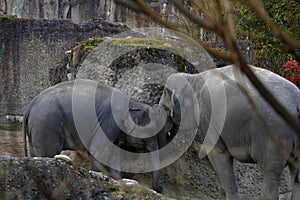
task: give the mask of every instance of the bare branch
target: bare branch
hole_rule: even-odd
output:
[[[218,21],[213,19],[206,11],[205,15],[209,17],[206,19],[201,18],[201,17],[196,15],[189,11],[189,9],[184,6],[177,0],[170,0],[178,10],[192,21],[197,24],[206,29],[218,33],[218,31],[217,31],[221,25],[221,24],[218,23]]]
[[[137,6],[134,2],[130,1],[120,0],[115,0],[116,3],[128,8],[133,11],[137,13],[138,13],[142,12],[139,10],[139,6]]]
[[[237,65],[235,66],[239,66],[242,72],[245,73],[248,78],[255,87],[264,98],[273,108],[290,126],[295,132],[298,136],[299,138],[300,136],[300,125],[298,121],[292,116],[290,112],[288,112],[285,108],[276,98],[262,83],[248,66],[239,49],[236,44],[235,40],[231,39],[231,48],[233,48],[231,52],[235,52],[232,54],[235,54],[238,59],[238,63],[234,63]]]
[[[234,38],[235,36],[234,23],[232,11],[232,6],[231,1],[227,0],[225,0],[224,3],[225,11],[224,16],[226,20],[227,29]]]
[[[163,19],[155,12],[147,6],[143,4],[140,0],[131,0],[133,1],[137,4],[143,13],[147,15],[152,19],[162,25],[169,29],[173,30],[177,30],[177,28]]]
[[[143,4],[140,0],[134,0],[130,1],[133,2],[137,5],[136,6],[132,5],[127,5],[130,4],[128,1],[116,0],[116,2],[133,9],[139,12],[143,12],[144,14],[148,16],[153,20],[165,27],[178,32],[182,32],[179,29],[159,16],[157,13],[152,10],[147,6]],[[223,52],[210,47],[202,41],[198,39],[195,40],[209,53],[217,57],[222,58],[229,61],[231,60],[231,58],[229,54]],[[182,4],[181,7],[179,8],[180,12],[182,7],[183,8]]]
[[[227,55],[208,47],[208,46],[196,39],[208,52],[214,55],[220,54],[219,55],[226,57],[226,59],[232,61],[235,65],[239,67],[242,72],[245,73],[248,78],[258,91],[265,99],[274,109],[290,126],[298,135],[300,138],[300,125],[296,119],[291,115],[275,97],[261,82],[252,71],[248,66],[238,46],[234,36],[233,31],[228,31],[228,26],[230,26],[230,16],[226,18],[221,17],[221,22],[214,18],[208,15],[208,18],[204,19],[199,16],[192,13],[177,0],[169,0],[176,6],[179,11],[192,21],[198,25],[207,29],[214,32],[223,39],[230,51],[230,56]],[[262,19],[266,21],[269,26],[272,26],[272,28],[275,32],[275,36],[279,37],[284,43],[290,45],[291,47],[295,46],[298,47],[299,42],[293,43],[294,41],[276,27],[266,14],[261,5],[258,10],[253,7],[257,5],[258,0],[254,0],[252,1],[247,1],[252,9],[256,10],[258,14]],[[151,18],[157,22],[170,29],[174,30],[179,31],[178,29],[158,16],[154,11],[150,9],[139,0],[133,0],[139,7],[143,13],[147,15]],[[219,11],[221,12],[221,6],[220,2],[216,0],[216,7],[219,7]],[[231,9],[230,6],[225,9]]]
[[[220,27],[220,23],[216,23],[218,24],[213,24],[212,27],[216,27],[218,30],[216,33],[223,38],[223,39],[230,51],[231,59],[236,66],[239,66],[242,72],[245,73],[251,82],[259,92],[274,109],[291,127],[298,135],[300,138],[300,125],[298,121],[291,115],[275,97],[261,82],[248,66],[246,61],[241,52],[233,35],[222,25]],[[193,16],[193,14],[188,11],[184,11],[184,14],[192,20],[196,22],[197,17]],[[178,9],[183,7],[182,5],[180,6],[179,2],[176,0],[171,0],[172,2],[176,2],[178,7]],[[203,21],[199,21],[200,24]]]

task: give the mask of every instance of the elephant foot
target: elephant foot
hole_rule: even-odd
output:
[[[163,187],[158,185],[154,185],[152,186],[155,191],[159,193],[162,193],[163,189]]]
[[[122,178],[121,172],[117,170],[110,168],[106,171],[108,171],[107,174],[109,176],[116,180],[121,180]]]

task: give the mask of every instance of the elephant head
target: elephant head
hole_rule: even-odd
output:
[[[199,106],[196,94],[191,86],[188,82],[189,75],[184,76],[180,73],[171,75],[168,79],[161,98],[159,104],[169,109],[171,119],[175,125],[180,126],[181,129],[195,129],[198,127],[199,119]]]
[[[156,104],[152,106],[147,105],[139,103],[135,101],[129,101],[129,109],[123,113],[122,118],[123,124],[125,128],[126,133],[134,137],[144,139],[149,138],[154,136],[158,136],[158,143],[165,145],[168,139],[168,131],[172,128],[173,124],[170,115],[169,110],[164,106]]]

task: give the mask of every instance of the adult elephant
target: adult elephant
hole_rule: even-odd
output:
[[[174,125],[178,127],[179,132],[197,131],[198,128],[200,133],[205,135],[199,156],[203,156],[203,151],[208,157],[218,175],[226,195],[226,199],[234,200],[238,199],[238,188],[235,180],[233,168],[233,159],[248,163],[256,163],[261,167],[263,174],[263,181],[261,195],[261,199],[278,199],[278,191],[280,179],[283,169],[288,165],[291,173],[292,187],[292,200],[300,199],[299,176],[299,171],[294,164],[299,162],[299,139],[289,126],[273,109],[261,96],[247,78],[241,74],[235,66],[231,65],[222,68],[210,70],[194,75],[180,73],[171,75],[168,79],[159,104],[169,108]],[[298,120],[299,118],[300,94],[299,89],[291,83],[278,75],[264,69],[249,66],[262,82],[276,97],[283,106]]]
[[[157,191],[161,192],[162,188],[158,184],[158,171],[154,169],[158,169],[159,161],[158,149],[167,144],[167,137],[166,130],[169,130],[172,123],[163,107],[157,105],[152,107],[129,99],[118,90],[109,86],[94,82],[96,81],[78,79],[74,81],[64,82],[45,90],[34,98],[24,113],[23,130],[26,156],[27,156],[26,135],[29,139],[29,148],[31,157],[52,157],[58,154],[63,150],[86,150],[89,152],[92,170],[101,170],[108,168],[107,174],[117,179],[121,178],[120,171],[135,172],[134,169],[127,169],[126,165],[131,163],[125,161],[125,167],[120,164],[124,151],[128,156],[135,155],[125,150],[132,150],[135,152],[150,152],[150,159],[146,161],[153,165],[153,187]]]

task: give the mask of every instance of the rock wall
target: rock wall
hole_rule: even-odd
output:
[[[0,17],[0,97],[0,126],[7,123],[6,115],[21,115],[28,104],[39,92],[50,86],[49,74],[52,68],[56,67],[62,59],[66,51],[69,50],[80,41],[85,40],[91,37],[101,37],[113,35],[128,29],[123,26],[118,26],[97,20],[78,25],[72,23],[68,20],[34,20]]]
[[[81,23],[93,19],[105,19],[112,22],[117,21],[120,19],[126,19],[126,14],[123,8],[121,9],[120,5],[116,4],[114,0],[88,0],[90,1],[82,0],[0,0],[0,15],[2,14],[13,15],[20,18],[41,19],[69,19],[75,23]]]

